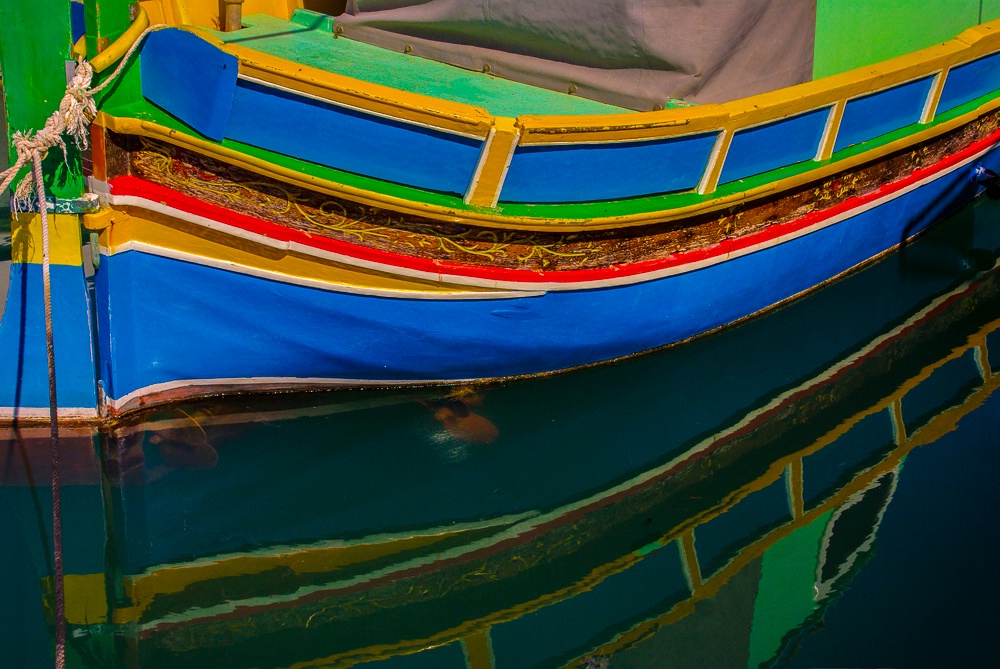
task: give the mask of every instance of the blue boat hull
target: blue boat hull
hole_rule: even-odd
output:
[[[820,285],[905,242],[975,196],[981,189],[973,174],[978,167],[1000,171],[1000,154],[995,149],[871,208],[804,235],[691,271],[631,284],[584,290],[551,291],[537,296],[500,299],[410,299],[351,294],[292,284],[133,250],[102,256],[96,286],[102,384],[113,409],[131,408],[145,396],[167,394],[178,389],[262,388],[450,382],[546,373],[604,361],[676,343],[746,318]]]

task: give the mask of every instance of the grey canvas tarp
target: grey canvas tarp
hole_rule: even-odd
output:
[[[555,90],[570,91],[602,101],[636,109],[653,109],[672,97],[699,103],[729,100],[806,81],[812,76],[817,0],[348,0],[346,12],[336,20],[347,37],[399,51],[409,48],[413,54],[469,69],[490,71],[499,76]]]

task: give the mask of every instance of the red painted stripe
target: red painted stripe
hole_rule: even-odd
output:
[[[882,186],[874,191],[784,223],[772,225],[758,232],[702,249],[676,254],[657,260],[583,270],[543,271],[492,267],[418,258],[370,248],[301,232],[278,224],[232,211],[133,176],[116,177],[109,182],[113,194],[144,197],[179,210],[277,240],[299,243],[317,249],[387,266],[429,273],[512,282],[528,282],[575,283],[636,276],[704,261],[764,244],[822,223],[827,220],[896,193],[915,183],[939,173],[988,148],[1000,141],[1000,129],[987,137],[932,165],[916,170],[906,177]]]

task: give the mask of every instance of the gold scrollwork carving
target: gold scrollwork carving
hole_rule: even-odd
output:
[[[549,268],[555,261],[577,261],[599,256],[605,252],[599,243],[579,240],[577,235],[548,236],[543,240],[536,234],[452,225],[453,230],[443,231],[441,226],[388,211],[331,198],[318,201],[319,194],[270,180],[237,180],[197,155],[142,137],[140,150],[133,153],[133,164],[140,173],[187,194],[306,232],[337,238],[359,244],[421,257],[444,258],[541,269]]]

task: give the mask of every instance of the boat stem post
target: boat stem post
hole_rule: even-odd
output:
[[[223,31],[228,32],[239,30],[242,28],[242,7],[244,0],[221,0],[222,8],[222,13],[221,22]]]

